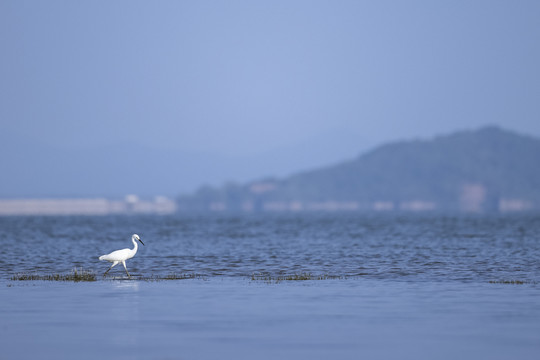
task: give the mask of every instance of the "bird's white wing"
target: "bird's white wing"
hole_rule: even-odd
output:
[[[131,249],[127,249],[117,250],[112,252],[108,254],[100,256],[99,258],[100,260],[113,261],[121,261],[126,260],[132,257],[131,255],[132,253]]]

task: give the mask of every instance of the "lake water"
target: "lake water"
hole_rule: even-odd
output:
[[[540,346],[540,215],[467,217],[346,214],[289,214],[285,215],[218,216],[28,217],[0,217],[0,359],[56,358],[187,359],[386,359],[390,358],[411,359],[538,359]],[[131,245],[130,236],[136,231],[145,243],[126,265],[135,279],[127,280],[121,264],[110,271],[109,276],[90,283],[35,281],[9,280],[16,273],[67,273],[76,266],[102,274],[110,264],[98,261],[98,256]],[[302,273],[336,276],[341,279],[273,282],[251,280],[252,273],[275,277]],[[196,279],[167,281],[142,281],[140,277],[164,277],[170,274],[198,274]],[[517,285],[503,283],[514,280],[525,283]]]

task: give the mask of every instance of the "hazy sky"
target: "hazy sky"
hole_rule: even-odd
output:
[[[0,137],[1,165],[0,197],[35,196],[108,196],[129,193],[173,195],[194,189],[204,183],[218,185],[227,180],[244,181],[270,175],[279,176],[348,159],[387,141],[431,136],[491,124],[540,137],[540,1],[86,1],[0,1]]]

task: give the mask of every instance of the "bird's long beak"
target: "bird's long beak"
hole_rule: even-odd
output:
[[[138,240],[143,246],[144,244],[140,238]]]

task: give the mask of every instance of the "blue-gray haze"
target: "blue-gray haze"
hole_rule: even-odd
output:
[[[195,189],[205,182],[216,186],[228,180],[243,181],[268,175],[279,176],[348,159],[379,144],[398,139],[424,137],[492,124],[540,137],[540,21],[540,3],[536,1],[285,1],[273,2],[231,1],[111,1],[1,1],[0,9],[0,197],[63,196],[173,195]]]

